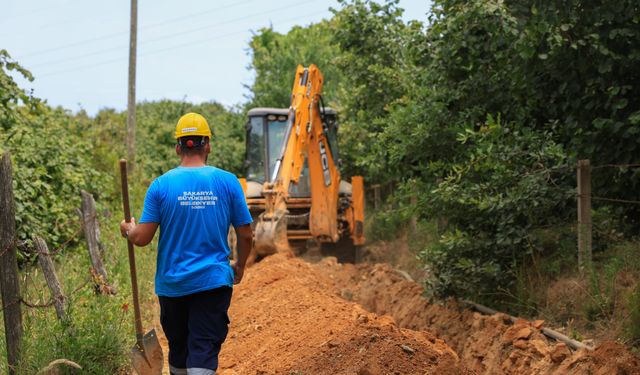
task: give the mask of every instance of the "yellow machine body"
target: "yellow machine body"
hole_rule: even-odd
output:
[[[307,68],[298,65],[292,89],[291,104],[288,110],[272,108],[260,108],[249,111],[247,146],[247,178],[241,180],[250,210],[255,217],[254,233],[257,256],[262,256],[277,252],[291,241],[314,239],[319,243],[332,244],[348,241],[354,246],[362,245],[365,240],[363,227],[364,219],[364,189],[362,176],[353,176],[351,184],[342,181],[337,166],[338,149],[337,140],[337,117],[334,111],[324,108],[321,99],[323,76],[317,66],[312,65]]]

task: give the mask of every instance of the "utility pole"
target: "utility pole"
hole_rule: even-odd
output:
[[[127,122],[127,153],[129,172],[133,171],[135,163],[136,133],[135,134],[136,120],[136,97],[135,93],[136,77],[136,65],[137,43],[137,0],[131,0],[130,40],[129,57],[128,84],[128,102],[127,109],[128,113]]]

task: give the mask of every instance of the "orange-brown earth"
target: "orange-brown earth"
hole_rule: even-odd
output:
[[[357,304],[344,300],[332,286],[332,281],[313,266],[298,258],[276,255],[267,258],[249,269],[242,283],[236,287],[230,312],[231,323],[229,336],[220,357],[219,374],[420,374],[429,373],[456,374],[465,372],[454,350],[428,332],[399,328],[391,317],[369,313]]]
[[[572,352],[565,344],[549,339],[541,333],[543,321],[531,322],[522,320],[513,325],[503,313],[487,316],[462,308],[452,301],[444,305],[430,303],[422,297],[423,288],[386,264],[360,265],[339,264],[327,258],[313,267],[329,277],[333,283],[333,288],[339,290],[343,297],[359,303],[366,309],[381,315],[391,315],[400,327],[416,330],[425,330],[442,339],[456,351],[466,368],[480,374],[640,374],[640,359],[620,343],[606,341],[597,346],[594,351],[581,350]]]
[[[248,269],[242,283],[235,287],[230,316],[231,320],[230,333],[221,353],[219,374],[358,374],[362,375],[393,374],[567,374],[640,374],[640,360],[622,345],[614,342],[604,342],[593,351],[573,351],[563,344],[547,339],[540,331],[540,322],[532,323],[524,320],[512,325],[504,315],[485,316],[462,308],[453,302],[444,305],[428,303],[422,296],[423,289],[417,284],[405,278],[387,264],[367,265],[337,264],[334,258],[327,258],[315,265],[298,258],[274,255]]]

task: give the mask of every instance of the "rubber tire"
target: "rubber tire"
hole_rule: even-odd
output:
[[[359,259],[359,246],[354,245],[351,238],[344,238],[335,243],[320,243],[320,250],[323,257],[331,256],[336,257],[339,263],[349,263],[356,264]]]

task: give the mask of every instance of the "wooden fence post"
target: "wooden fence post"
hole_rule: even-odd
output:
[[[100,242],[100,230],[95,201],[92,195],[84,191],[81,191],[81,195],[82,199],[81,208],[84,232],[88,247],[91,252],[98,254],[102,253],[102,245]]]
[[[417,215],[418,217],[417,210],[417,197],[414,192],[410,199],[411,205],[413,211],[412,215],[410,219],[410,229],[412,234],[415,234],[417,231]]]
[[[372,187],[374,191],[374,209],[376,210],[380,208],[381,202],[380,185],[378,184],[374,185]]]
[[[592,223],[591,200],[591,168],[589,160],[578,160],[577,181],[578,205],[577,209],[578,217],[578,261],[579,269],[581,273],[586,269],[591,268],[592,254]]]
[[[62,291],[62,288],[58,279],[52,259],[45,241],[39,237],[35,237],[34,242],[35,248],[38,253],[38,262],[43,272],[46,281],[49,287],[54,303],[55,310],[59,320],[64,320],[65,314],[65,307],[66,299]]]
[[[15,208],[12,184],[12,170],[10,154],[6,151],[0,162],[0,289],[2,296],[2,302],[7,351],[7,361],[9,368],[9,374],[17,374],[17,366],[20,358],[23,330],[21,312],[21,301],[19,285],[16,243]]]
[[[108,286],[107,279],[107,273],[103,263],[100,249],[99,236],[100,238],[99,224],[96,211],[95,201],[92,195],[84,191],[81,191],[82,200],[81,207],[83,223],[83,227],[90,257],[93,268],[92,273],[95,279],[101,279],[96,281],[96,286],[98,291],[103,294],[110,294],[114,292],[113,288]]]
[[[447,227],[448,223],[448,222],[447,218],[442,216],[438,216],[436,220],[436,225],[437,235],[440,236],[443,234]],[[441,178],[437,178],[439,179],[436,179],[436,184],[439,185],[445,180]]]

